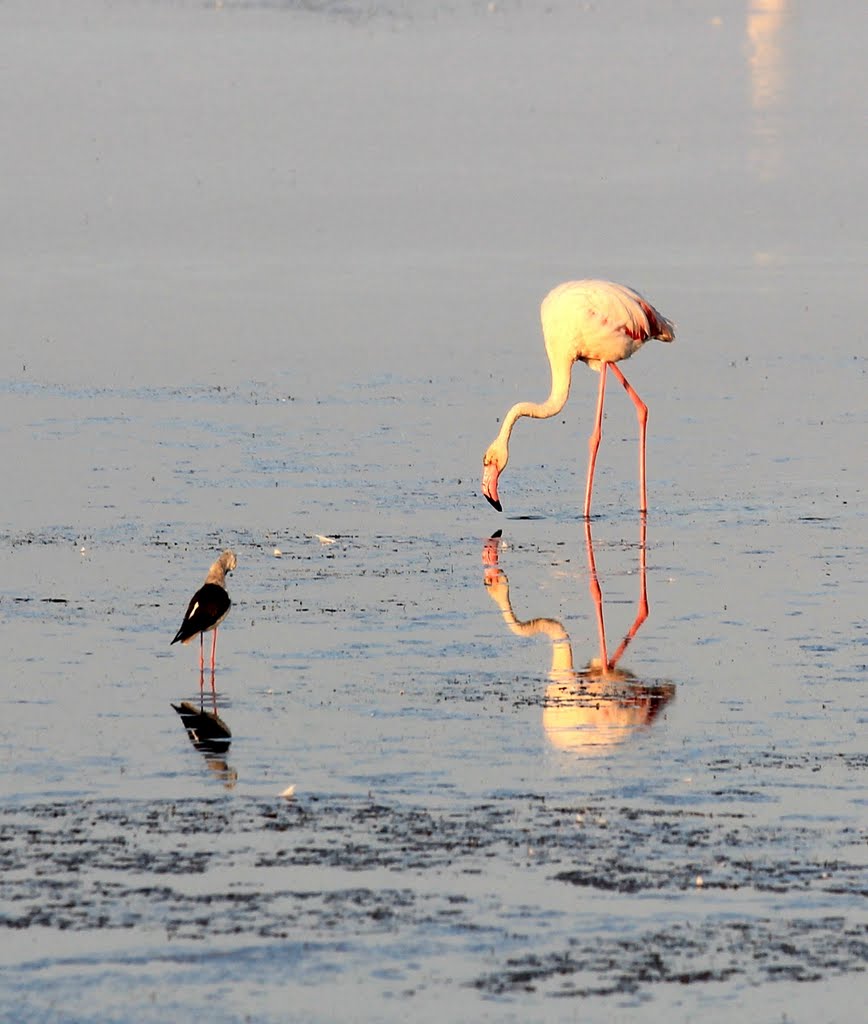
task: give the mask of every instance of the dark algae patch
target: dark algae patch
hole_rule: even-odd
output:
[[[863,970],[868,959],[868,928],[841,915],[807,913],[807,896],[838,894],[862,902],[868,883],[865,867],[850,860],[855,835],[839,833],[839,856],[822,861],[793,857],[794,849],[813,848],[818,828],[757,825],[748,815],[606,805],[555,805],[528,793],[442,810],[357,797],[310,797],[285,803],[256,800],[42,802],[0,810],[0,928],[8,934],[36,927],[60,932],[102,930],[155,931],[181,941],[331,940],[338,929],[348,942],[378,935],[446,935],[462,943],[484,933],[487,944],[503,951],[485,966],[476,960],[458,982],[494,996],[529,990],[556,997],[637,993],[664,982],[689,986],[741,976],[747,981],[812,980]],[[561,947],[539,950],[529,936],[547,915],[531,898],[493,912],[490,873],[507,870],[515,879],[519,899],[523,880],[554,887],[556,903],[571,907],[578,892],[611,893],[628,900],[665,898],[659,916],[645,916],[629,929],[608,928],[603,920],[583,920],[587,934],[560,935]],[[741,897],[770,890],[791,901],[776,918],[750,912]]]

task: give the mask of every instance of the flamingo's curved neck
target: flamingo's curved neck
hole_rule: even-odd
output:
[[[552,382],[550,395],[543,403],[521,402],[514,405],[505,416],[497,440],[507,446],[513,428],[518,419],[525,416],[533,418],[549,418],[559,413],[563,408],[569,396],[571,380],[572,362],[564,364],[551,363]]]
[[[560,621],[547,618],[540,618],[527,621],[520,621],[515,618],[510,607],[508,613],[504,608],[503,616],[509,628],[515,634],[524,637],[543,635],[547,636],[552,642],[552,663],[550,671],[553,675],[573,672],[573,654],[570,638]]]
[[[504,575],[504,584],[499,588],[492,588],[490,593],[500,609],[505,623],[514,634],[523,637],[529,637],[542,634],[549,638],[553,645],[553,657],[552,670],[572,670],[573,666],[571,640],[562,623],[558,620],[547,618],[539,618],[523,621],[517,619],[512,608],[508,586]]]

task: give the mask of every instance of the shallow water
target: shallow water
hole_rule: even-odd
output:
[[[562,1019],[858,1019],[868,947],[866,846],[865,365],[857,297],[864,278],[865,145],[856,127],[865,36],[855,5],[839,3],[828,17],[769,1],[747,9],[537,6],[93,5],[36,17],[25,4],[0,7],[0,48],[13,85],[0,99],[18,145],[8,146],[0,261],[7,343],[1,356],[5,567],[0,596],[7,674],[0,725],[0,951],[3,1019],[145,1021],[208,1013],[213,1020]],[[609,393],[589,540],[579,516],[596,379],[580,366],[562,416],[516,427],[498,517],[478,494],[481,454],[512,401],[544,397],[549,381],[538,328],[537,303],[554,282],[591,273],[634,283],[679,324],[675,345],[646,347],[624,370],[649,406],[649,514],[644,535],[636,508],[636,417],[618,388]],[[200,703],[195,649],[168,647],[191,594],[223,546],[239,553],[212,697],[206,673],[204,707],[229,728],[228,742],[197,750],[172,705]]]

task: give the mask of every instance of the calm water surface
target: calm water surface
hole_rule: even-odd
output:
[[[864,21],[846,1],[816,11],[771,0],[727,7],[549,5],[130,4],[0,8],[0,51],[9,82],[0,99],[8,132],[0,262],[6,342],[1,357],[4,570],[0,602],[7,671],[0,720],[0,951],[4,1021],[80,1021],[235,1020],[860,1020],[866,964],[866,580],[864,327],[856,299],[865,281]],[[679,324],[675,346],[648,345],[624,370],[649,406],[649,515],[643,531],[637,508],[635,412],[617,388],[608,400],[590,536],[579,518],[597,379],[580,366],[563,414],[515,428],[499,517],[478,494],[481,455],[513,401],[545,398],[550,381],[538,327],[538,301],[558,280],[594,275],[633,283]],[[169,646],[191,594],[224,546],[239,554],[214,680],[201,707],[230,734],[196,747],[172,705],[201,709],[196,650]]]

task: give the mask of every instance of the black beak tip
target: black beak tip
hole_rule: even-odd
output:
[[[502,506],[500,501],[493,499],[487,495],[484,495],[493,508],[499,512],[502,512]]]

